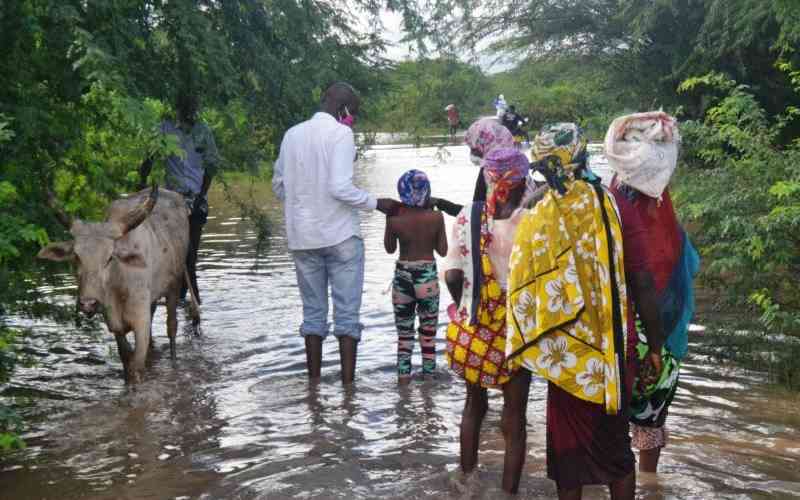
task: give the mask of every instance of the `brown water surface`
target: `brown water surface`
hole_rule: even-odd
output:
[[[383,217],[377,213],[363,213],[367,263],[362,320],[366,327],[360,348],[357,382],[352,390],[343,390],[338,381],[338,353],[334,339],[326,341],[323,376],[319,385],[309,385],[304,374],[304,348],[298,333],[301,309],[292,262],[287,253],[279,207],[262,185],[262,199],[278,222],[269,250],[257,263],[254,256],[255,234],[218,192],[211,202],[212,217],[205,230],[200,261],[200,285],[204,295],[202,337],[180,336],[176,363],[169,360],[162,308],[154,321],[157,348],[145,382],[134,389],[125,387],[113,339],[104,329],[43,322],[23,323],[35,331],[25,350],[39,363],[16,371],[13,384],[2,389],[4,396],[33,396],[25,412],[32,425],[25,438],[30,446],[0,465],[0,499],[154,499],[411,498],[500,499],[503,440],[499,430],[501,398],[493,393],[481,440],[480,468],[476,476],[464,481],[457,470],[458,430],[464,390],[443,367],[443,325],[438,338],[439,377],[432,381],[414,380],[409,386],[398,388],[395,378],[395,333],[388,287],[395,259],[383,253]],[[716,365],[703,358],[690,356],[681,371],[681,384],[668,421],[671,440],[663,455],[660,475],[638,477],[641,498],[800,498],[800,406],[797,396],[774,390],[758,375]],[[432,179],[434,194],[460,202],[470,199],[477,169],[468,164],[466,147],[445,149],[377,148],[359,166],[357,183],[378,195],[395,196],[396,178],[408,168],[423,168]],[[533,381],[528,416],[528,454],[519,498],[553,498],[555,491],[545,472],[545,383]],[[46,291],[54,302],[73,302],[74,286]],[[604,488],[589,488],[586,498],[605,498]]]

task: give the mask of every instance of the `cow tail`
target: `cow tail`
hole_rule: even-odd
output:
[[[194,326],[197,327],[201,321],[200,308],[200,303],[188,272],[188,269],[184,269],[184,278],[191,297],[191,304],[189,312]],[[199,329],[195,328],[195,334],[199,337]]]

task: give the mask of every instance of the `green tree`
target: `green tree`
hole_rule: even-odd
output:
[[[329,81],[345,78],[367,93],[379,84],[378,72],[384,65],[378,22],[365,32],[358,21],[362,16],[375,16],[381,4],[366,0],[343,5],[317,0],[300,3],[290,0],[193,1],[73,0],[23,0],[0,3],[0,36],[5,56],[0,62],[0,133],[8,139],[0,145],[0,177],[4,183],[0,221],[0,261],[7,279],[14,280],[9,269],[21,270],[48,236],[62,231],[47,204],[51,193],[68,214],[96,219],[110,200],[136,186],[138,165],[149,156],[162,157],[176,149],[157,132],[160,121],[169,114],[179,89],[196,93],[215,132],[228,169],[255,169],[271,160],[284,129],[308,116],[317,105],[320,92]]]
[[[590,58],[598,61],[606,68],[610,83],[626,91],[639,109],[682,106],[693,116],[702,116],[707,103],[702,95],[678,95],[673,91],[681,81],[695,75],[717,71],[751,87],[754,94],[771,114],[780,113],[786,101],[799,102],[785,75],[774,68],[777,60],[797,57],[793,51],[800,32],[796,2],[788,0],[529,0],[518,2],[495,0],[468,0],[463,8],[452,8],[452,16],[458,20],[461,45],[476,47],[485,39],[495,40],[491,47],[496,51],[516,53],[526,57],[524,64],[537,64],[568,55]],[[452,0],[439,1],[453,4]]]
[[[706,283],[717,288],[735,305],[755,305],[760,311],[762,325],[770,331],[800,336],[800,286],[795,278],[800,269],[800,176],[796,167],[800,159],[800,142],[780,144],[781,130],[800,115],[798,109],[789,106],[781,116],[771,118],[759,103],[748,86],[738,84],[718,72],[703,77],[688,79],[679,89],[684,92],[713,91],[717,94],[702,121],[690,122],[683,125],[685,147],[691,151],[689,170],[678,191],[679,206],[693,230],[693,236],[707,263],[702,273]],[[800,84],[799,74],[795,73],[795,80]]]

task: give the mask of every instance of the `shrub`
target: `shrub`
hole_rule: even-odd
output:
[[[678,89],[682,92],[706,91],[711,94],[712,104],[702,121],[687,122],[683,128],[688,171],[677,191],[678,204],[706,263],[701,275],[706,283],[719,289],[732,304],[750,306],[761,314],[758,319],[763,327],[772,332],[800,336],[800,282],[797,278],[800,267],[800,142],[781,143],[782,131],[798,113],[791,106],[782,115],[770,119],[747,86],[739,85],[717,72],[687,80]],[[791,73],[791,68],[783,66],[783,70]]]

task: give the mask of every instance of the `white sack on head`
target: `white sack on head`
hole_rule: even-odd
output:
[[[648,196],[659,199],[666,188],[676,167],[680,138],[676,119],[662,111],[626,115],[615,119],[610,126],[605,137],[605,155],[612,170],[616,172],[621,182]]]

